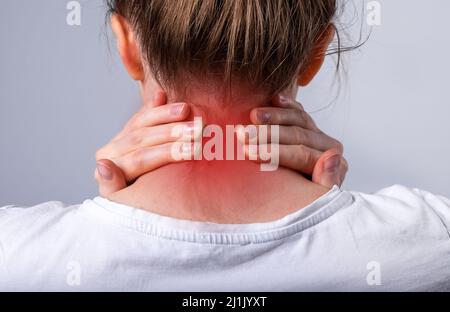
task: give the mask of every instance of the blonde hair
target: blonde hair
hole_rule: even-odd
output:
[[[261,90],[270,95],[274,94],[288,88],[297,75],[307,67],[317,42],[330,25],[337,10],[335,0],[106,0],[111,13],[121,15],[128,21],[136,35],[146,62],[154,77],[163,87],[176,89],[191,81],[215,81],[223,85],[238,84]]]

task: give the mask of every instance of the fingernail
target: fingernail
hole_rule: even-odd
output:
[[[271,118],[271,114],[267,112],[261,111],[260,110],[257,114],[258,119],[263,123],[267,123],[270,119]]]
[[[174,116],[180,116],[182,113],[184,109],[184,104],[181,104],[171,107],[170,112],[171,115]]]
[[[330,173],[334,173],[335,172],[339,169],[341,161],[341,156],[339,155],[334,155],[329,158],[325,160],[324,166],[324,170]]]
[[[110,180],[113,178],[113,174],[112,170],[108,167],[101,163],[97,163],[97,166],[96,164],[98,174],[104,179],[106,180]]]
[[[187,123],[183,130],[183,136],[188,137],[193,137],[195,132],[195,126],[194,122],[190,122],[188,123]]]

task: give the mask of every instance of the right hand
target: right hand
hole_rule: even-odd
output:
[[[185,122],[190,113],[190,108],[188,104],[184,103],[167,104],[167,95],[163,92],[158,92],[153,102],[145,105],[128,121],[123,130],[106,145],[97,151],[96,155],[97,165],[95,172],[95,177],[99,185],[99,192],[101,196],[107,196],[126,187],[140,176],[167,164],[176,162],[171,155],[172,145],[181,138],[173,136],[172,128],[182,125],[186,131],[193,132],[193,122]]]

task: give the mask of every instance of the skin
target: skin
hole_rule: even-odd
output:
[[[240,223],[271,220],[289,213],[298,208],[299,203],[308,204],[323,194],[334,185],[342,183],[348,166],[342,156],[343,150],[342,145],[322,132],[299,103],[292,100],[298,89],[287,90],[283,95],[276,96],[270,104],[253,101],[246,94],[242,97],[245,104],[237,105],[235,100],[227,106],[222,103],[209,103],[208,107],[232,107],[231,111],[224,108],[220,114],[202,111],[202,103],[214,102],[208,94],[192,91],[190,98],[192,103],[168,101],[167,96],[145,71],[145,66],[132,32],[125,20],[118,16],[112,16],[112,28],[117,38],[118,48],[121,58],[131,77],[140,83],[143,101],[147,102],[138,113],[134,115],[121,132],[109,143],[97,152],[97,163],[96,178],[99,183],[100,194],[113,200],[144,209],[151,207],[162,207],[158,213],[179,218],[207,221]],[[188,130],[192,130],[192,123],[188,120],[195,115],[243,116],[235,123],[272,124],[280,125],[280,165],[311,176],[314,185],[297,174],[293,175],[293,171],[284,169],[270,176],[257,172],[252,165],[246,163],[214,164],[175,164],[170,155],[170,148],[176,138],[170,135],[173,126],[182,125]],[[196,184],[196,197],[193,202],[174,209],[179,201],[159,202],[140,195],[145,194],[147,189],[157,189],[173,180],[179,180],[184,174],[191,179],[197,177],[201,180]],[[298,77],[297,84],[301,86],[307,86],[322,66],[326,49],[334,34],[330,26],[329,30],[319,42],[309,68]],[[285,205],[276,212],[261,214],[260,211],[271,211],[274,199],[253,197],[253,205],[259,207],[258,212],[245,214],[241,210],[233,212],[233,208],[244,202],[252,201],[251,193],[260,194],[265,189],[269,189],[280,197],[285,199]],[[229,190],[230,194],[224,201],[220,193],[215,196],[210,196],[216,190],[207,188],[199,191],[201,185],[208,184],[203,181],[205,172],[216,173],[215,182],[217,187],[223,182],[222,190]],[[241,172],[248,172],[248,178],[241,187],[247,187],[248,191],[243,198],[233,192],[243,175],[228,174],[237,170]],[[178,191],[165,197],[192,198],[193,189],[181,184]],[[276,184],[282,185],[285,180],[295,181],[304,192],[297,192],[294,187],[286,192],[283,186],[277,193]],[[191,211],[200,198],[203,205],[196,211]],[[207,202],[205,194],[214,198],[214,202]],[[203,207],[209,207],[206,214]],[[258,185],[257,189],[248,185]],[[241,111],[236,111],[236,107],[240,107]],[[233,188],[226,188],[233,183]]]

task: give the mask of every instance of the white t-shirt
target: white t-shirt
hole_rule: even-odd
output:
[[[450,290],[450,200],[419,190],[394,185],[373,195],[343,191],[336,187],[311,205],[275,222],[244,225],[223,225],[179,220],[165,217],[98,198],[85,201],[82,205],[66,206],[59,202],[51,202],[28,208],[9,206],[0,209],[0,290],[109,291],[437,291]]]

